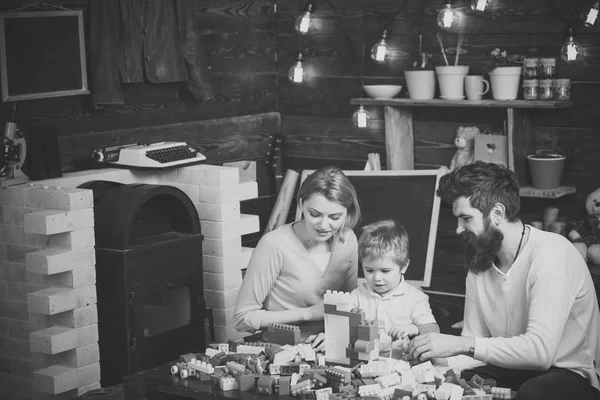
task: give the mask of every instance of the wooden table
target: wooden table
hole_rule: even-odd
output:
[[[230,399],[243,400],[298,400],[300,397],[274,395],[270,396],[264,395],[258,395],[255,391],[241,392],[239,390],[225,391],[220,390],[218,386],[211,382],[207,381],[201,381],[195,378],[180,379],[178,375],[171,375],[170,368],[173,363],[171,362],[126,376],[123,381],[123,389],[126,400],[157,399],[172,399],[177,397],[191,399],[214,400],[226,400]]]

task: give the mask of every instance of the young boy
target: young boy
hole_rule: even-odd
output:
[[[366,282],[363,283],[352,292],[353,306],[365,312],[365,317],[370,320],[377,320],[379,325],[380,355],[385,356],[389,355],[392,347],[402,352],[407,340],[417,335],[429,332],[439,332],[439,327],[432,313],[426,294],[406,282],[402,277],[409,266],[409,241],[407,232],[402,225],[392,220],[384,220],[364,226],[358,242],[358,251]]]

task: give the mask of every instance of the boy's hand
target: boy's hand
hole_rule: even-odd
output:
[[[417,326],[413,324],[406,324],[400,325],[394,327],[389,330],[388,335],[391,336],[392,340],[395,341],[400,339],[411,338],[419,334],[419,331]]]

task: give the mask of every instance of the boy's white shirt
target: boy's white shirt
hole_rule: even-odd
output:
[[[382,296],[375,292],[366,281],[360,283],[358,287],[352,291],[352,307],[361,309],[365,314],[365,318],[369,320],[377,320],[379,324],[380,353],[389,351],[391,347],[391,339],[387,333],[392,327],[403,324],[421,324],[436,323],[428,301],[428,296],[419,289],[409,284],[403,278],[399,285],[395,288]]]

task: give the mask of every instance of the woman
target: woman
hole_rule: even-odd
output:
[[[357,239],[352,229],[360,218],[360,210],[355,189],[341,170],[336,167],[330,166],[316,171],[306,178],[299,190],[297,198],[303,217],[294,223],[284,225],[262,237],[253,252],[237,300],[234,312],[234,325],[238,331],[266,330],[270,323],[279,323],[299,325],[301,329],[302,339],[312,343],[313,347],[320,351],[324,348],[323,319],[323,296],[326,290],[351,291],[357,286],[358,259],[357,254]]]

